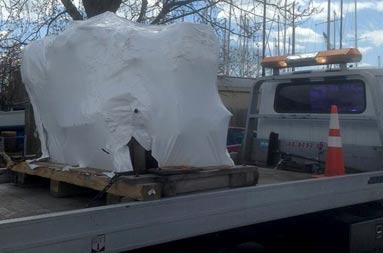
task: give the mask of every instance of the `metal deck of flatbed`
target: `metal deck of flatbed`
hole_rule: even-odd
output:
[[[305,174],[267,169],[260,169],[260,182],[258,186],[221,190],[187,195],[146,202],[135,202],[84,209],[80,207],[86,204],[86,199],[59,199],[39,202],[34,194],[24,195],[19,192],[18,196],[24,200],[17,203],[18,207],[28,211],[24,212],[21,218],[10,219],[4,215],[7,209],[17,209],[11,201],[2,201],[0,207],[2,218],[0,222],[0,252],[91,252],[92,239],[100,235],[105,236],[105,252],[116,252],[148,246],[194,236],[308,213],[382,199],[383,195],[383,172],[373,172],[349,175],[330,178],[313,178],[309,175]],[[2,199],[11,192],[10,186],[0,185],[0,192]],[[35,191],[27,188],[21,190],[30,191]],[[36,212],[44,214],[35,216]]]
[[[79,209],[84,208],[89,200],[89,197],[85,196],[66,198],[56,198],[50,195],[49,190],[45,187],[40,185],[31,187],[22,187],[9,183],[0,184],[0,220],[4,220],[16,218],[25,217],[49,213]]]
[[[28,186],[20,186],[10,183],[0,183],[0,197],[1,201],[0,206],[0,220],[18,218],[50,213],[80,209],[85,208],[92,198],[92,195],[86,195],[63,198],[58,198],[51,196],[46,186],[40,184]],[[306,179],[311,177],[310,175],[306,174],[287,171],[267,169],[260,168],[260,177],[258,185],[271,184]]]

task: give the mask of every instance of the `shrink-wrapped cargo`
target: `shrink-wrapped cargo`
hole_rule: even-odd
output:
[[[167,26],[152,26],[136,24],[111,13],[105,13],[88,20],[75,23],[59,35],[46,38],[32,43],[25,48],[22,65],[22,77],[27,89],[34,110],[37,129],[42,146],[42,154],[53,161],[73,165],[107,169],[113,171],[125,171],[133,169],[127,144],[133,136],[146,150],[150,150],[160,166],[213,166],[233,164],[226,150],[226,136],[230,114],[220,100],[216,85],[218,42],[216,36],[208,26],[188,23],[180,23]]]

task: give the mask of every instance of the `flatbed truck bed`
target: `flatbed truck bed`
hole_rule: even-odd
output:
[[[88,197],[55,198],[42,188],[21,188],[8,183],[0,184],[0,195],[2,200],[0,204],[0,252],[118,252],[150,246],[172,241],[225,230],[294,216],[383,199],[383,172],[368,172],[335,177],[314,178],[309,174],[264,168],[259,168],[259,184],[255,186],[195,193],[151,201],[139,201],[89,208],[84,208],[89,201]],[[106,251],[94,251],[98,248]]]

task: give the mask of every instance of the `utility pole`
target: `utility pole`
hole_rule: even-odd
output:
[[[357,0],[355,0],[355,48],[358,48],[358,38],[357,23]],[[356,62],[355,64],[356,68],[358,64]]]
[[[293,8],[292,13],[293,17],[292,24],[292,55],[295,55],[295,1],[294,1],[292,6]]]
[[[355,24],[355,48],[359,47],[358,46],[358,37],[357,33],[358,35],[357,28],[357,0],[355,0],[355,20],[354,18]]]
[[[334,21],[333,31],[334,29],[333,34],[334,38],[333,39],[333,49],[336,49],[336,13],[334,9],[333,13]]]
[[[382,57],[378,56],[378,67],[381,68],[381,58]]]
[[[262,60],[265,56],[266,48],[266,0],[264,0],[263,3],[263,23],[262,42]],[[266,68],[262,67],[262,76],[265,76],[265,69]]]
[[[280,53],[280,17],[279,14],[277,19],[278,21],[277,25],[278,23],[277,28],[278,32],[277,33],[277,54],[279,57]]]
[[[257,72],[256,77],[259,77],[260,73],[260,51],[258,46],[257,51]]]
[[[288,40],[288,55],[290,55],[290,54],[291,50],[290,52],[291,46],[291,39],[289,35]]]
[[[283,44],[283,54],[286,55],[286,41],[287,25],[287,0],[285,0],[284,9],[284,27]]]
[[[248,33],[249,29],[249,21],[246,14],[245,13],[244,20],[244,36],[245,34],[244,41],[244,71],[246,76],[248,73],[248,69],[249,63],[248,65],[249,47],[249,37]]]
[[[240,77],[243,77],[244,70],[243,66],[244,66],[244,29],[244,24],[243,19],[242,10],[240,11],[239,30],[239,34],[240,34],[238,42],[240,44],[238,45],[240,57],[239,64],[239,71]],[[242,5],[242,0],[241,3]]]
[[[227,21],[225,17],[224,21],[223,38],[223,64],[224,74],[227,75],[227,33]]]
[[[339,44],[341,50],[342,49],[343,37],[343,0],[341,0],[340,5],[340,40]]]
[[[331,10],[331,0],[328,0],[327,15],[327,38],[328,36],[327,43],[327,50],[330,50],[330,26]]]
[[[231,24],[232,6],[232,0],[230,0],[229,10],[228,27],[227,45],[227,57],[226,55],[227,60],[226,73],[225,73],[227,76],[230,75],[230,52],[231,34]]]
[[[278,44],[277,40],[279,39],[275,38],[274,39],[274,50],[273,54],[275,55],[279,55],[278,51],[278,47],[277,42]]]

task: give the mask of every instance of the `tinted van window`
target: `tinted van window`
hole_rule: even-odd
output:
[[[277,113],[329,113],[331,105],[337,105],[340,113],[351,114],[355,114],[362,113],[366,108],[365,84],[359,80],[340,80],[335,81],[299,83],[278,84],[275,95],[274,108]]]

